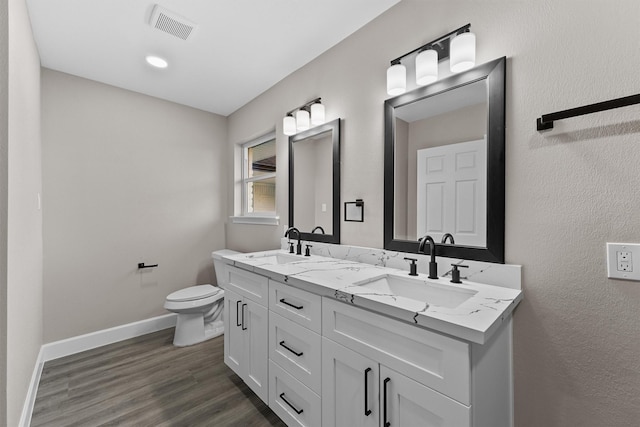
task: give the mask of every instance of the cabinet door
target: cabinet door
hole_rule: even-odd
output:
[[[470,408],[419,383],[382,365],[380,369],[381,408],[381,425],[393,427],[413,427],[417,426],[432,427],[469,427],[471,422]]]
[[[378,363],[323,337],[322,348],[323,377],[322,382],[322,427],[377,427],[379,420],[379,412]]]
[[[246,365],[244,369],[245,375],[242,377],[245,382],[264,402],[268,404],[268,310],[264,307],[250,300],[245,298],[240,306],[240,311],[241,329],[244,334],[244,353]],[[235,317],[230,320],[234,321]]]
[[[225,316],[224,329],[225,327],[224,340],[224,358],[225,364],[231,368],[238,376],[243,377],[244,337],[240,316],[240,312],[242,303],[242,297],[227,289],[225,292],[225,299],[224,304]]]

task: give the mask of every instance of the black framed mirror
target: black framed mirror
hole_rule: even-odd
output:
[[[336,119],[330,122],[312,128],[289,137],[289,226],[299,228],[302,240],[340,244],[340,119]]]
[[[384,248],[396,251],[418,253],[418,239],[426,234],[432,236],[436,242],[436,254],[440,256],[473,260],[504,263],[505,179],[505,96],[506,58],[503,57],[385,101],[384,222]],[[455,242],[440,243],[451,233]]]

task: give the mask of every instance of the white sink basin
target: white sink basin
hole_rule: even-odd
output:
[[[298,255],[279,253],[267,253],[247,257],[250,259],[260,260],[266,264],[284,264],[296,261],[300,261],[306,259],[303,257]]]
[[[363,291],[365,290],[386,295],[392,295],[427,303],[431,305],[449,308],[455,308],[475,295],[477,291],[450,285],[437,283],[423,279],[409,276],[387,275],[354,283],[354,285],[360,286]]]

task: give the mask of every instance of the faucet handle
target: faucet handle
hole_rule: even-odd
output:
[[[452,269],[451,273],[452,277],[451,282],[454,283],[458,284],[462,283],[460,279],[460,272],[457,268],[467,268],[470,266],[466,265],[456,264],[452,264]]]
[[[310,256],[310,249],[312,246],[313,245],[306,244],[305,252],[305,256]]]
[[[412,276],[417,276],[417,259],[415,258],[405,257],[404,260],[406,260],[410,261],[410,270],[409,275]]]
[[[294,253],[294,243],[290,241],[288,242],[289,246],[289,253]]]

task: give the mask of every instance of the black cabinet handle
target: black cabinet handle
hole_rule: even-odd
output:
[[[245,312],[244,308],[248,305],[246,304],[242,304],[242,330],[246,330],[249,329],[245,327]]]
[[[297,306],[292,304],[288,302],[283,298],[279,300],[280,302],[296,309],[299,310],[303,309],[303,306]]]
[[[369,408],[368,399],[368,373],[373,369],[369,368],[365,368],[367,369],[364,372],[364,406],[365,410],[364,412],[365,416],[369,416],[372,412]]]
[[[390,378],[386,378],[384,381],[383,388],[383,415],[384,427],[390,427],[391,423],[388,421],[387,412],[387,385],[390,380]]]
[[[239,306],[241,302],[241,300],[238,300],[236,304],[236,319],[237,327],[240,327],[241,325],[240,321],[239,320],[240,309]]]
[[[284,392],[279,395],[279,396],[282,400],[298,414],[299,414],[303,413],[303,409],[299,409],[299,410],[292,405],[291,403],[286,400]]]
[[[284,340],[280,342],[279,345],[283,347],[298,357],[302,356],[303,354],[303,352],[297,352],[292,349],[286,345]]]

